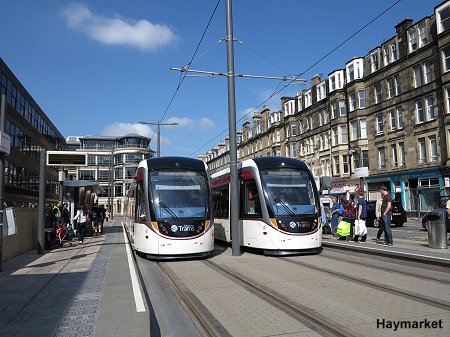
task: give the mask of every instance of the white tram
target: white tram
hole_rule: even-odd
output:
[[[136,172],[132,186],[129,191],[125,207],[127,215],[125,220],[125,224],[133,249],[148,258],[157,259],[199,257],[208,256],[214,248],[214,236],[210,182],[206,164],[202,161],[196,159],[179,157],[162,157],[145,160],[140,163]]]
[[[241,231],[241,246],[262,249],[265,255],[285,255],[307,253],[320,253],[322,249],[322,232],[320,220],[320,200],[314,180],[308,168],[304,162],[290,158],[280,157],[261,157],[243,161],[238,166],[240,207],[239,214],[239,227]],[[216,239],[230,242],[233,237],[230,225],[230,187],[230,177],[229,168],[211,175]]]

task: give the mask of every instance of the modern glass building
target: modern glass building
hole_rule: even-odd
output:
[[[124,200],[127,192],[132,182],[138,165],[140,161],[153,156],[153,152],[150,148],[150,138],[136,134],[129,134],[121,137],[111,136],[81,136],[79,137],[71,136],[67,138],[67,143],[70,150],[75,151],[88,152],[88,166],[72,167],[68,172],[68,179],[74,180],[95,181],[104,189],[105,193],[97,193],[97,200],[95,200],[100,205],[104,204],[106,208],[112,210],[114,214],[122,214],[123,210]]]
[[[0,94],[6,96],[6,114],[5,131],[10,137],[10,154],[5,154],[5,201],[8,206],[34,206],[38,204],[40,157],[40,153],[44,150],[68,150],[65,139],[32,97],[0,57]],[[58,180],[58,170],[49,166],[46,171],[46,202],[57,202],[60,191],[60,184]]]

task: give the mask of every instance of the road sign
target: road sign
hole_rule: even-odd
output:
[[[87,166],[87,152],[71,151],[47,151],[47,165],[50,166]]]

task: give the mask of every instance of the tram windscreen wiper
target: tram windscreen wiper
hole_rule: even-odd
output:
[[[179,219],[175,213],[162,201],[159,201],[159,205],[175,220],[179,220]]]
[[[275,195],[274,201],[277,203],[279,203],[282,207],[290,216],[294,217],[295,215],[295,214],[289,207],[286,203],[282,201],[278,195]]]

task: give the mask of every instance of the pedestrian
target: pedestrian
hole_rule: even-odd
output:
[[[67,202],[65,202],[64,204],[63,202],[62,212],[61,210],[62,216],[62,221],[64,225],[68,225],[70,222],[70,218],[68,206]]]
[[[100,210],[97,203],[92,207],[92,216],[93,228],[95,231],[95,233],[98,237],[99,233],[99,227],[98,229],[99,224],[99,220]]]
[[[104,220],[106,217],[106,210],[104,206],[105,205],[100,205],[99,212],[100,213],[99,218],[99,232],[101,236],[103,234],[103,230]]]
[[[376,202],[375,213],[376,218],[379,228],[377,233],[376,242],[378,243],[383,242],[385,241],[381,239],[381,235],[383,234],[384,230],[384,224],[381,215],[381,210],[382,198],[378,198]]]
[[[366,242],[367,236],[366,220],[367,214],[367,203],[364,197],[364,192],[360,190],[359,189],[358,195],[359,195],[357,203],[357,209],[355,223],[355,235],[353,239],[353,241],[358,242],[359,238],[360,237],[361,237],[361,241],[359,241],[363,243]]]
[[[332,206],[330,210],[331,218],[331,225],[332,235],[335,236],[336,234],[337,229],[339,220],[339,214],[338,214],[340,207],[340,205],[336,196],[332,196]]]
[[[384,232],[385,240],[383,245],[388,246],[393,246],[393,241],[391,225],[391,219],[392,213],[391,208],[392,202],[392,198],[385,185],[380,186],[380,192],[382,197],[381,212],[381,216],[383,221],[384,227]]]
[[[80,245],[81,244],[83,243],[86,232],[86,227],[89,222],[90,218],[89,211],[85,204],[84,206],[80,207],[79,206],[77,213],[73,219],[74,223],[76,220],[77,226],[77,232],[79,240]]]
[[[355,199],[355,195],[353,193],[349,195],[349,200],[344,202],[343,220],[344,220],[349,223],[352,229],[354,225],[356,217],[356,207],[354,199]]]
[[[54,217],[54,226],[59,226],[61,222],[62,210],[61,212],[62,207],[62,203],[60,202],[58,202],[58,203],[54,205],[52,211],[53,209]]]

